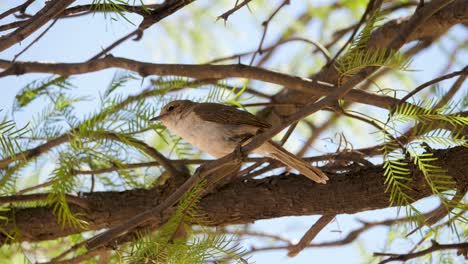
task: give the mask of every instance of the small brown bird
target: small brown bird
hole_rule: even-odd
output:
[[[245,145],[251,137],[257,134],[259,130],[269,128],[271,126],[250,113],[233,107],[214,103],[198,103],[187,100],[177,100],[169,103],[163,107],[159,116],[150,120],[160,120],[169,130],[203,151],[208,153],[215,157],[219,158],[231,153],[237,147],[241,144]],[[290,168],[296,169],[305,176],[316,182],[325,184],[328,178],[322,171],[296,156],[277,144],[270,140],[265,143],[252,152],[278,160]]]

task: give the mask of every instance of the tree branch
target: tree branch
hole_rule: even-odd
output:
[[[324,96],[330,94],[330,89],[335,87],[328,83],[290,75],[255,67],[237,64],[225,65],[201,65],[179,64],[156,64],[141,62],[124,58],[108,56],[104,58],[82,63],[51,63],[29,62],[15,62],[14,64],[5,60],[0,60],[0,68],[7,69],[0,74],[0,76],[17,75],[28,73],[52,73],[67,76],[92,72],[112,68],[120,68],[138,72],[141,76],[156,75],[168,75],[181,76],[199,79],[214,79],[235,78],[233,77],[252,79],[281,85],[297,91],[311,95]],[[372,93],[359,90],[351,90],[343,99],[388,109],[389,109],[399,100],[392,97]]]
[[[465,78],[468,73],[468,66],[466,66],[461,70],[457,71],[444,75],[422,84],[417,87],[401,99],[395,107],[404,103],[408,99],[427,87],[447,79],[453,78],[454,77],[460,75],[464,78]]]
[[[466,257],[468,253],[468,242],[463,243],[447,244],[440,244],[433,240],[432,241],[432,245],[427,249],[412,253],[404,254],[382,253],[376,252],[373,256],[390,256],[390,257],[378,263],[383,264],[395,261],[406,261],[411,259],[420,257],[425,255],[436,251],[447,250],[451,250],[456,249],[459,255],[463,254]]]
[[[28,6],[32,4],[35,0],[27,0],[22,4],[8,10],[0,14],[0,19],[4,19],[3,18],[15,13],[15,12],[19,11],[23,13],[24,13]]]
[[[290,247],[288,254],[289,257],[294,257],[310,244],[311,241],[317,236],[320,231],[334,219],[336,215],[325,215],[320,217],[317,221],[305,234],[297,244]]]
[[[350,232],[347,236],[342,239],[328,242],[307,244],[304,248],[311,248],[334,247],[343,246],[351,243],[357,239],[361,234],[375,227],[380,226],[385,226],[389,227],[393,225],[413,221],[413,218],[409,217],[404,217],[402,218],[390,219],[381,221],[373,222],[367,222],[361,221],[363,226]],[[289,241],[285,240],[288,245],[284,246],[273,246],[256,248],[252,248],[252,250],[245,252],[244,255],[249,255],[255,252],[267,251],[276,250],[290,250],[293,246]],[[264,234],[260,234],[259,237],[270,237]],[[431,215],[433,211],[424,214],[424,216]],[[283,241],[282,239],[278,239],[276,240]]]
[[[231,15],[240,9],[244,6],[249,4],[252,0],[244,0],[244,1],[236,5],[231,9],[225,12],[216,19],[224,19],[222,20],[227,21],[230,15]]]
[[[33,33],[49,21],[54,18],[61,13],[64,9],[76,0],[62,0],[60,1],[50,1],[46,3],[45,7],[32,17],[27,24],[4,36],[0,37],[0,52],[10,47],[23,40]]]
[[[367,166],[357,172],[329,175],[330,183],[326,185],[316,184],[302,176],[284,175],[256,180],[238,181],[233,182],[207,195],[201,200],[199,207],[201,216],[207,219],[207,224],[213,226],[250,223],[256,220],[290,216],[324,214],[322,215],[353,213],[389,207],[389,194],[385,192],[383,170],[382,166]],[[73,213],[83,217],[88,222],[88,230],[98,230],[117,225],[138,214],[156,207],[168,194],[173,193],[174,189],[163,186],[149,190],[130,190],[122,192],[98,192],[81,194],[80,200],[86,207],[70,205]],[[8,212],[4,212],[0,214],[16,221],[3,223],[5,232],[10,232],[17,228],[21,231],[23,241],[38,241],[52,239],[80,232],[83,230],[69,226],[62,227],[53,213],[52,208],[46,206],[33,208],[14,208]],[[434,152],[439,164],[448,170],[448,174],[454,177],[459,186],[466,186],[468,182],[468,176],[464,172],[468,170],[468,148],[456,147],[448,150],[438,150]],[[408,193],[416,200],[432,195],[432,191],[425,181],[424,175],[415,170],[413,180],[409,184],[413,191]],[[150,223],[156,223],[162,220],[156,217]],[[3,234],[0,240],[5,242],[6,238]]]

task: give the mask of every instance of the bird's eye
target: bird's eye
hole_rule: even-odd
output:
[[[174,110],[175,107],[173,106],[169,106],[168,109],[168,111],[170,111]]]

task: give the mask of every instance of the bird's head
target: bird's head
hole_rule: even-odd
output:
[[[173,123],[177,122],[190,106],[191,106],[196,103],[189,100],[175,100],[165,105],[161,110],[160,115],[149,120],[154,121],[160,120],[163,124],[169,123]]]

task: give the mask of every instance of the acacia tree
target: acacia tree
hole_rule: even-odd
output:
[[[4,117],[0,125],[1,158],[0,165],[2,258],[14,258],[24,253],[31,262],[69,263],[126,261],[136,263],[197,263],[231,261],[248,262],[251,255],[265,250],[286,250],[291,258],[307,248],[336,247],[355,242],[364,232],[378,226],[385,226],[415,245],[404,252],[374,252],[371,261],[383,263],[427,257],[438,263],[442,257],[451,260],[466,258],[468,250],[464,197],[467,189],[468,152],[465,137],[468,123],[465,79],[468,70],[463,61],[467,41],[461,36],[468,21],[468,0],[400,1],[331,1],[322,5],[293,1],[197,1],[167,0],[157,4],[135,1],[105,0],[82,3],[74,0],[40,1],[28,0],[18,5],[5,8],[0,15],[1,82],[5,91],[8,79],[20,82],[35,72],[34,81],[16,89],[13,107],[2,105]],[[273,127],[257,135],[237,152],[214,161],[149,119],[157,115],[162,105],[177,98],[224,103],[252,111]],[[87,21],[102,18],[132,30],[79,61],[67,61],[64,55],[79,52],[65,47],[73,29],[61,32],[63,61],[39,62],[26,57],[60,25],[72,20]],[[246,155],[271,137],[323,170],[330,179],[327,185],[317,184],[300,175],[285,170],[279,162],[262,157]],[[361,226],[337,240],[318,243],[313,240],[341,214],[355,214],[382,208],[393,213],[393,218],[376,221],[362,220]],[[257,220],[306,215],[321,215],[296,244],[276,232],[259,232],[251,223]],[[115,73],[108,86],[96,85],[99,97],[83,96],[78,85],[83,74],[98,75],[101,70]],[[158,48],[159,59],[123,57],[124,49],[147,41]],[[430,71],[438,64],[441,71],[422,81],[415,78],[412,66],[414,60],[422,61],[424,67],[420,71]],[[427,51],[440,42],[453,47],[435,62]],[[429,196],[440,202],[438,206],[424,206],[417,202]],[[175,51],[178,62],[169,64],[164,50]],[[150,39],[153,28],[164,29],[157,42]],[[256,238],[257,246],[250,248],[242,247],[246,238]],[[90,103],[97,111],[88,111]]]

